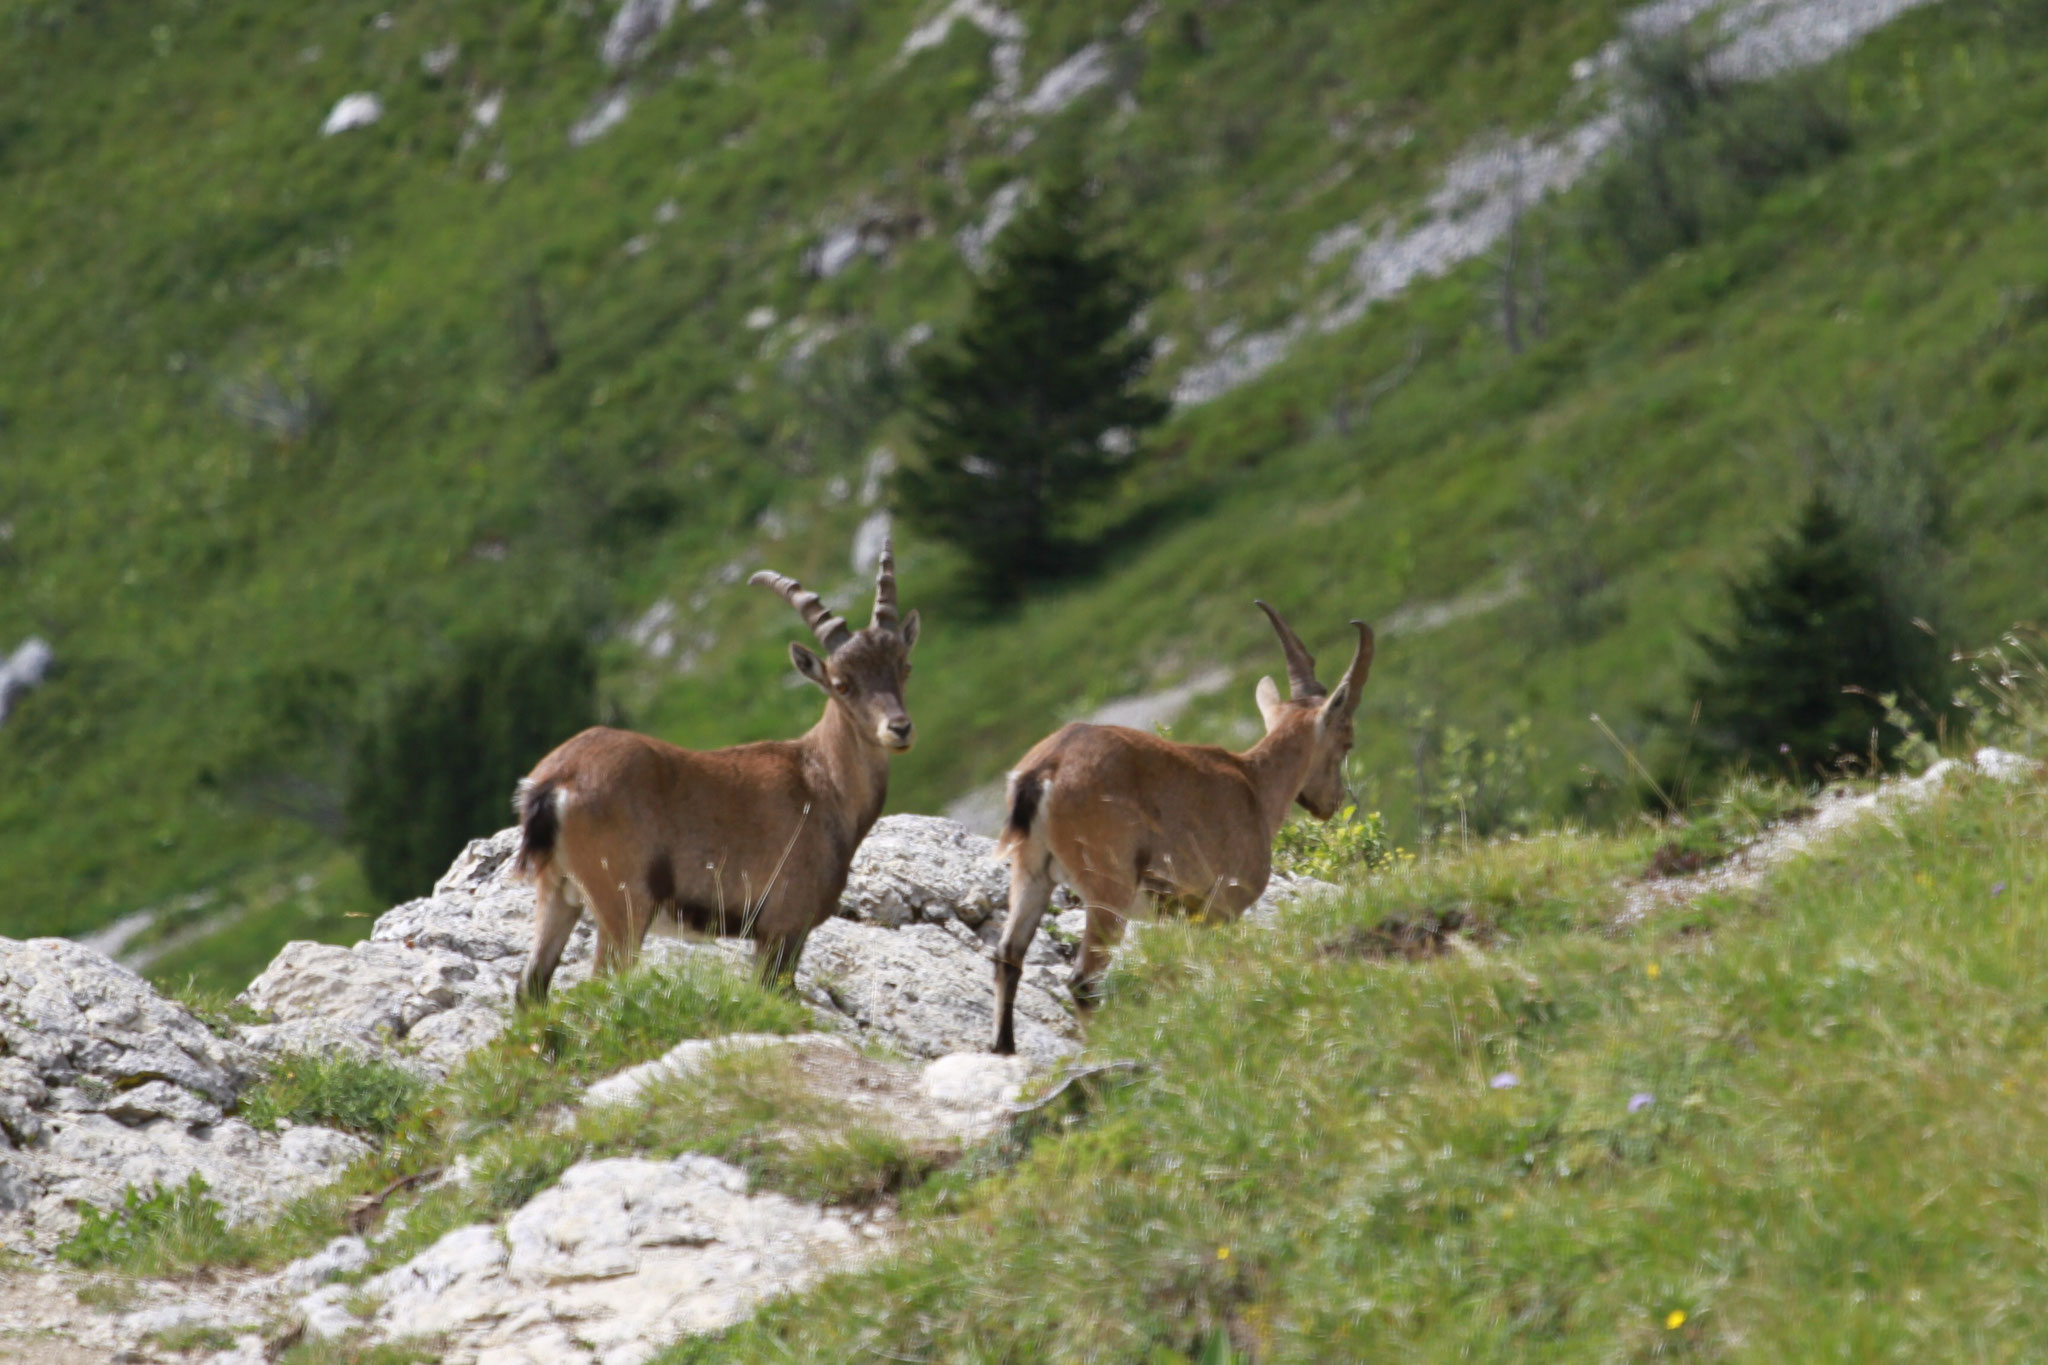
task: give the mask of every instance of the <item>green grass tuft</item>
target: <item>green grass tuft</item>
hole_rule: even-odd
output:
[[[333,1127],[372,1138],[390,1135],[409,1116],[428,1086],[417,1075],[395,1065],[342,1052],[323,1057],[311,1054],[290,1054],[273,1061],[264,1082],[241,1096],[237,1114],[257,1129],[274,1130],[280,1120]]]
[[[210,1196],[207,1182],[195,1172],[181,1187],[156,1186],[147,1196],[131,1185],[124,1193],[120,1207],[108,1212],[86,1203],[79,1206],[80,1226],[56,1251],[58,1258],[82,1269],[113,1269],[140,1275],[162,1275],[196,1264],[236,1260],[246,1253],[246,1240],[226,1226],[219,1204]]]

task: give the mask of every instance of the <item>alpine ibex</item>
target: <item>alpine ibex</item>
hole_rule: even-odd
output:
[[[884,806],[890,758],[911,748],[914,736],[903,694],[919,624],[915,610],[899,619],[892,548],[885,543],[879,566],[872,623],[856,633],[793,579],[763,570],[749,581],[771,587],[797,610],[825,650],[822,657],[799,643],[789,645],[794,668],[828,697],[824,717],[801,739],[747,744],[712,752],[692,752],[640,734],[600,727],[584,731],[555,749],[520,783],[514,800],[523,833],[519,866],[538,886],[534,943],[519,986],[522,1001],[543,1000],[565,943],[586,906],[597,920],[597,969],[615,971],[631,961],[655,916],[665,913],[695,931],[751,937],[763,981],[794,971],[809,932],[834,913],[855,853]]]
[[[1371,627],[1354,620],[1359,640],[1353,661],[1333,693],[1316,680],[1314,659],[1278,612],[1258,601],[1279,636],[1287,661],[1290,695],[1283,701],[1271,677],[1261,679],[1255,692],[1267,735],[1244,753],[1178,743],[1125,727],[1071,723],[1036,745],[1009,776],[1005,828],[998,848],[1010,859],[1010,909],[995,955],[996,1016],[995,1053],[1014,1053],[1013,1011],[1023,960],[1058,879],[1079,893],[1088,911],[1083,946],[1072,977],[1076,999],[1085,1006],[1128,917],[1154,906],[1226,921],[1236,919],[1267,887],[1273,838],[1293,802],[1327,821],[1344,798],[1343,763],[1353,744],[1353,717],[1374,656]]]

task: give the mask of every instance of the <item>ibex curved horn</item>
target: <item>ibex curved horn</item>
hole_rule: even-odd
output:
[[[800,615],[829,654],[843,646],[852,637],[846,622],[826,608],[818,594],[804,589],[797,580],[763,569],[750,576],[750,583],[767,586],[784,598]]]
[[[1317,680],[1315,673],[1315,660],[1292,629],[1276,610],[1260,599],[1254,603],[1267,615],[1280,639],[1286,657],[1289,680],[1289,694],[1291,699],[1318,698],[1327,695],[1327,690]]]
[[[900,631],[892,540],[886,537],[879,556],[872,624],[876,627]]]
[[[1375,636],[1371,626],[1362,621],[1354,620],[1349,623],[1356,628],[1359,638],[1354,657],[1342,680],[1349,688],[1350,709],[1355,710],[1370,672],[1375,650]]]

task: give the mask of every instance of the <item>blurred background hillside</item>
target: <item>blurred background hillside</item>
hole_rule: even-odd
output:
[[[1235,745],[1256,733],[1250,689],[1281,657],[1252,597],[1279,605],[1331,668],[1359,616],[1382,634],[1352,778],[1398,840],[1627,817],[1721,746],[1711,679],[1741,672],[1701,641],[1771,617],[1771,595],[1729,591],[1778,563],[1817,489],[1881,552],[1866,571],[1944,653],[2047,611],[2048,415],[2048,8],[2033,3],[1622,5],[1593,0],[1345,3],[761,0],[267,5],[250,0],[0,0],[0,658],[33,638],[51,654],[0,722],[0,934],[83,934],[124,922],[156,978],[237,986],[288,937],[351,938],[446,851],[388,835],[415,800],[457,824],[576,723],[601,717],[700,748],[799,732],[820,706],[787,667],[793,617],[745,576],[773,566],[860,614],[880,535],[894,530],[904,595],[926,623],[910,699],[924,742],[894,769],[893,810],[964,810],[1047,728],[1095,712]],[[1090,246],[1126,262],[1163,420],[1115,442],[1101,490],[1065,514],[1062,557],[1005,600],[969,555],[902,515],[903,470],[931,459],[919,395],[1036,203],[1062,183],[1081,187]],[[1932,685],[1905,710],[1938,735],[1942,697]]]

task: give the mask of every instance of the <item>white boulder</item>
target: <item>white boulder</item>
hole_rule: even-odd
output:
[[[358,92],[344,96],[334,105],[321,128],[322,136],[331,136],[375,124],[383,117],[384,107],[381,98],[374,93]]]
[[[0,721],[4,721],[14,704],[28,692],[45,681],[54,662],[54,652],[49,644],[40,637],[30,637],[4,658],[0,658]]]

